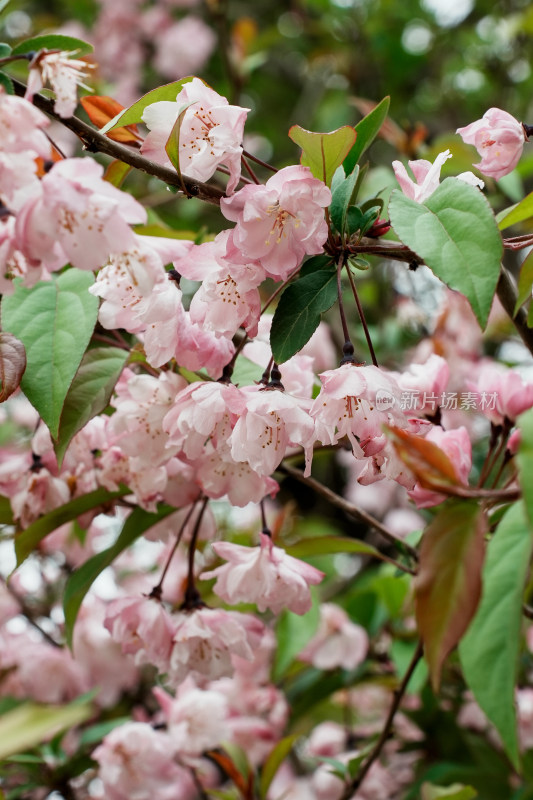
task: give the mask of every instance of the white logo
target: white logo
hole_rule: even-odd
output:
[[[381,411],[385,411],[393,407],[395,402],[394,397],[388,390],[384,389],[379,389],[376,393],[375,402],[376,408]]]

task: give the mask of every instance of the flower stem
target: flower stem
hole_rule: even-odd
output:
[[[352,290],[365,335],[366,340],[368,345],[373,365],[379,367],[365,316],[350,268],[347,266],[347,272]]]

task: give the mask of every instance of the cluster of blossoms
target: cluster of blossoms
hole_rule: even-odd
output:
[[[465,490],[472,465],[473,422],[467,413],[422,405],[409,415],[402,405],[402,394],[415,388],[426,398],[450,390],[496,395],[497,401],[485,414],[492,426],[510,433],[518,415],[533,405],[533,388],[512,371],[496,368],[476,350],[459,355],[453,371],[444,357],[454,325],[449,319],[417,349],[411,365],[397,373],[349,361],[335,368],[324,354],[334,350],[324,326],[295,357],[273,367],[268,338],[269,317],[261,313],[261,286],[267,278],[279,285],[295,276],[306,257],[323,253],[329,233],[325,212],[332,198],[330,189],[305,166],[293,165],[280,170],[263,185],[241,181],[242,141],[247,109],[232,105],[196,77],[184,85],[174,100],[147,105],[142,119],[150,130],[140,149],[145,156],[168,165],[166,144],[180,114],[179,160],[185,175],[205,182],[221,167],[230,174],[220,211],[233,226],[206,243],[140,235],[133,229],[148,218],[142,204],[104,179],[103,169],[90,159],[68,158],[53,162],[46,118],[27,101],[0,93],[0,198],[3,205],[0,291],[11,294],[17,276],[27,288],[67,266],[98,273],[89,291],[101,300],[98,321],[104,330],[123,330],[142,346],[145,372],[126,366],[115,386],[109,413],[96,416],[75,436],[59,464],[46,426],[38,424],[28,453],[15,452],[0,470],[0,494],[10,499],[15,521],[23,529],[44,514],[100,487],[114,492],[126,485],[129,498],[117,513],[126,520],[133,504],[153,513],[162,501],[177,510],[146,537],[162,541],[155,567],[174,570],[170,588],[116,578],[118,596],[106,605],[96,594],[85,606],[74,636],[75,659],[43,642],[5,630],[0,668],[5,674],[0,693],[47,702],[66,701],[97,685],[104,708],[135,686],[144,670],[154,667],[172,695],[160,688],[153,691],[161,710],[114,729],[94,752],[106,798],[195,797],[198,789],[190,770],[207,786],[217,786],[219,778],[203,755],[229,738],[245,751],[252,765],[261,765],[284,732],[289,711],[285,698],[270,678],[273,645],[270,619],[286,610],[303,616],[312,606],[311,588],[323,580],[324,572],[287,554],[264,525],[257,547],[217,540],[215,521],[205,510],[206,502],[224,499],[239,509],[275,497],[279,487],[274,474],[288,455],[305,457],[304,478],[310,475],[316,446],[347,447],[358,486],[379,484],[383,493],[399,487],[420,509],[440,504],[447,496],[421,480],[404,464],[385,429],[391,427],[410,440],[423,440],[445,455],[458,485]],[[369,634],[334,603],[322,604],[318,629],[296,656],[319,670],[356,670],[367,659]],[[478,168],[495,178],[517,163],[518,126],[493,113],[487,124],[504,126],[492,139],[480,122],[461,130],[464,138],[487,151]],[[403,192],[417,202],[424,202],[437,187],[448,150],[435,160],[410,162],[415,182],[398,161],[393,166]],[[274,796],[332,798],[343,795],[338,780],[323,768],[310,779],[280,774]],[[392,744],[387,755],[401,777],[386,776],[380,763],[373,765],[376,793],[366,788],[354,798],[391,797],[412,779],[413,754],[398,753]],[[42,548],[61,544],[70,565],[96,553],[102,517],[96,508],[85,515],[86,541],[69,542],[66,531],[56,532]],[[312,733],[307,755],[334,757],[342,763],[356,757],[345,728],[334,727]],[[252,603],[264,617],[206,606],[196,590],[195,579],[215,581],[211,592],[227,604]],[[241,387],[230,380],[245,335],[244,356],[264,371],[262,381]],[[11,621],[21,611],[15,596],[5,592],[2,621]],[[188,564],[172,545],[177,533],[190,547]],[[181,278],[200,284],[188,303],[180,284]],[[54,58],[41,59],[42,77],[53,81]],[[404,741],[417,742],[420,734],[404,721]],[[72,110],[61,85],[56,89],[63,112]],[[371,721],[352,732],[353,736],[373,734]],[[200,374],[189,384],[176,367]],[[209,543],[194,557],[199,532]],[[458,179],[483,187],[470,172]],[[47,663],[37,682],[34,665]],[[490,148],[504,147],[506,163]],[[461,302],[453,295],[447,299],[449,309]],[[518,444],[511,437],[506,446],[511,454]],[[34,76],[28,96],[41,86]]]

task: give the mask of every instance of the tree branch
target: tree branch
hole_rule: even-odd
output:
[[[421,642],[419,642],[409,666],[400,686],[395,692],[393,701],[383,729],[375,746],[354,779],[348,786],[345,791],[340,800],[350,800],[355,792],[358,790],[369,771],[372,764],[376,761],[380,754],[389,737],[393,722],[414,671],[423,654],[423,648]]]
[[[297,480],[312,489],[317,493],[336,507],[342,510],[348,515],[366,523],[370,527],[379,533],[397,548],[401,551],[406,552],[412,557],[415,562],[418,562],[418,554],[416,550],[407,543],[397,537],[393,534],[375,518],[362,509],[349,502],[342,497],[320,483],[312,477],[305,477],[302,472],[284,463],[277,468],[279,472],[281,472]]]
[[[119,160],[150,175],[157,177],[168,185],[173,186],[182,192],[184,186],[188,197],[195,197],[205,202],[217,205],[225,194],[221,188],[193,180],[184,176],[180,177],[176,171],[143,157],[137,150],[114,141],[110,139],[91,126],[74,116],[67,118],[63,118],[54,113],[54,102],[36,93],[33,99],[33,104],[53,119],[59,122],[74,133],[82,142],[85,150],[92,153],[98,152]],[[23,97],[26,91],[26,85],[12,78],[16,94]]]

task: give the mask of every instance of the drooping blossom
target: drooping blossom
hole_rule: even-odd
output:
[[[32,152],[37,156],[47,160],[50,156],[51,150],[50,143],[42,130],[50,125],[50,120],[40,111],[25,99],[6,93],[4,87],[0,87],[0,148],[3,152],[10,153]]]
[[[178,797],[184,800],[192,800],[196,795],[193,781],[188,771],[176,764],[171,740],[167,732],[154,730],[148,722],[127,722],[111,731],[91,754],[99,766],[98,774],[104,786],[105,797],[114,800],[174,800]]]
[[[403,405],[405,409],[418,414],[427,414],[431,416],[442,402],[442,397],[447,385],[450,374],[450,369],[446,361],[440,356],[433,353],[422,363],[412,363],[402,372],[394,375],[406,401]]]
[[[322,443],[335,444],[346,435],[349,439],[354,455],[359,458],[379,452],[385,445],[387,440],[382,430],[383,425],[391,424],[405,428],[408,422],[401,409],[401,391],[394,378],[375,366],[361,366],[350,364],[345,364],[338,368],[321,373],[322,389],[310,408],[310,415],[322,426],[320,435]]]
[[[449,430],[444,430],[438,425],[432,427],[425,437],[425,440],[434,443],[447,455],[453,466],[458,481],[463,484],[467,483],[472,464],[472,449],[470,437],[465,427]],[[434,490],[424,488],[417,484],[409,493],[410,497],[414,500],[418,508],[432,507],[445,500],[447,496]]]
[[[77,87],[89,88],[83,84],[83,80],[88,77],[88,70],[93,66],[82,60],[71,58],[76,52],[54,51],[41,50],[35,57],[30,64],[25,98],[31,102],[35,93],[39,92],[46,84],[50,85],[56,96],[54,107],[55,112],[61,117],[66,118],[72,116],[77,104]]]
[[[526,383],[519,373],[495,363],[484,363],[481,368],[475,380],[468,382],[469,388],[477,394],[477,407],[494,425],[502,425],[505,419],[514,422],[520,414],[533,406],[533,383]]]
[[[246,394],[245,409],[235,424],[229,440],[232,458],[236,461],[247,461],[254,470],[263,475],[271,475],[284,457],[289,446],[301,446],[304,450],[306,458],[306,465],[310,467],[313,443],[315,439],[315,424],[309,413],[311,403],[305,399],[295,398],[285,392],[275,389],[248,387],[242,394]]]
[[[189,312],[183,307],[181,290],[174,282],[158,283],[152,292],[139,307],[139,315],[146,326],[144,334],[144,347],[148,362],[155,367],[159,367],[174,357],[182,367],[194,371],[204,368],[212,378],[217,379],[222,375],[223,368],[232,358],[235,348],[231,339],[193,322]]]
[[[221,199],[221,210],[226,218],[237,223],[228,240],[228,258],[237,262],[243,258],[259,261],[269,276],[276,280],[284,280],[301,262],[304,256],[321,253],[328,231],[323,209],[331,203],[331,191],[321,181],[313,177],[308,167],[300,166],[290,166],[280,170],[263,185],[248,184],[231,197]]]
[[[480,119],[456,131],[462,138],[464,142],[475,146],[481,158],[480,163],[473,165],[484,174],[498,180],[512,171],[516,166],[521,156],[526,137],[523,125],[506,111],[492,107]]]
[[[195,678],[212,680],[233,674],[232,655],[251,660],[253,656],[253,651],[258,645],[264,629],[262,623],[252,616],[240,613],[202,607],[192,611],[182,611],[173,616],[174,624],[174,632],[168,672],[168,680],[171,685],[177,686],[189,675]]]
[[[305,614],[311,607],[312,601],[309,586],[319,584],[325,574],[310,565],[289,555],[281,548],[274,546],[271,537],[261,532],[260,546],[252,548],[234,544],[230,542],[214,542],[212,547],[216,554],[225,559],[228,563],[202,574],[201,579],[218,578],[213,591],[229,604],[254,602],[260,612],[270,609],[277,615],[285,608],[300,615]]]
[[[449,149],[437,155],[433,163],[423,159],[407,162],[414,176],[415,180],[410,177],[403,163],[396,160],[392,164],[396,178],[404,194],[418,203],[422,203],[430,197],[439,185],[441,168],[446,161],[453,156]],[[469,171],[456,176],[458,179],[473,186],[484,187],[484,183]]]
[[[89,158],[69,158],[56,163],[43,178],[34,197],[24,205],[17,216],[16,229],[20,248],[26,256],[44,262],[49,270],[57,270],[69,262],[80,269],[91,270],[98,269],[106,263],[110,253],[127,249],[134,244],[134,235],[129,225],[146,222],[146,210],[129,194],[121,191],[103,179],[103,167]]]
[[[224,695],[213,688],[199,689],[191,678],[184,681],[178,689],[175,699],[160,687],[155,687],[153,692],[162,708],[166,719],[168,733],[175,751],[181,755],[196,755],[219,746],[227,737],[228,704]]]
[[[146,324],[139,314],[139,305],[143,299],[149,297],[156,284],[167,283],[167,274],[164,268],[166,264],[184,256],[194,244],[186,240],[169,239],[162,237],[139,236],[134,233],[132,246],[126,252],[115,251],[111,253],[105,266],[99,271],[94,284],[88,291],[103,299],[99,311],[99,323],[107,329],[122,328],[133,334],[145,330]]]
[[[304,661],[312,663],[315,668],[325,670],[337,668],[353,669],[365,660],[369,646],[369,639],[365,629],[361,626],[351,621],[344,609],[332,603],[322,603],[320,607],[320,621],[318,631],[300,654],[299,658]]]
[[[160,671],[165,672],[168,667],[174,629],[172,618],[159,602],[149,598],[125,597],[112,601],[107,609],[104,626],[111,634],[113,640],[121,644],[122,652],[134,656],[136,665],[140,665],[148,663],[156,665]]]
[[[143,113],[143,120],[150,130],[141,148],[145,156],[163,164],[170,164],[165,147],[179,114],[186,108],[180,128],[179,143],[180,170],[187,176],[202,181],[209,180],[219,165],[227,167],[231,174],[226,188],[229,195],[233,192],[240,178],[243,133],[248,109],[230,105],[226,99],[218,94],[197,77],[184,85],[174,101],[161,101],[147,106]]]
[[[215,448],[219,442],[223,448],[226,443],[227,438],[240,415],[245,410],[246,398],[235,385],[217,382],[194,382],[177,394],[171,407],[163,420],[163,428],[168,434],[168,444],[180,447],[188,458],[195,459],[202,455],[207,438],[211,438]]]
[[[206,496],[215,499],[225,497],[232,506],[244,507],[251,503],[257,503],[267,495],[274,497],[279,489],[278,483],[271,476],[258,473],[246,461],[236,462],[232,457],[230,452],[225,448],[219,450],[214,448],[212,442],[208,442],[204,449],[204,453],[194,461],[196,480]]]

